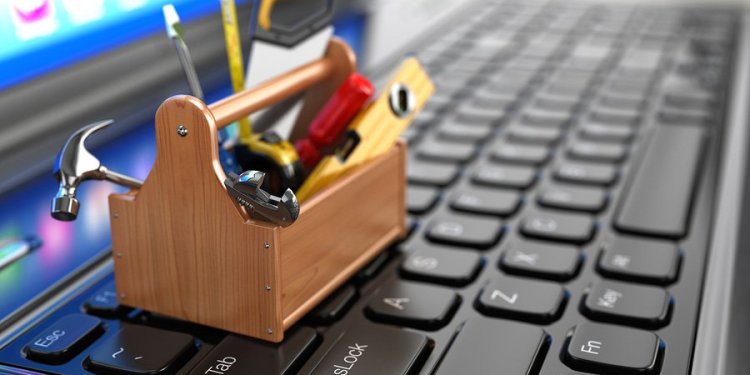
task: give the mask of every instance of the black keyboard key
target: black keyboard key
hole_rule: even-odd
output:
[[[715,102],[714,94],[709,92],[696,90],[692,92],[669,92],[664,94],[664,103],[669,106],[675,108],[682,109],[703,108],[711,106]]]
[[[388,261],[390,257],[390,253],[388,251],[384,251],[379,254],[368,264],[363,268],[355,275],[353,279],[355,283],[360,284],[364,283],[370,280],[382,270],[385,265]]]
[[[582,262],[582,257],[578,248],[568,245],[526,241],[517,241],[508,246],[504,251],[500,261],[500,266],[506,273],[562,281],[570,280],[576,275]]]
[[[620,324],[627,324],[647,328],[657,328],[665,325],[669,317],[672,303],[669,293],[664,289],[659,287],[647,286],[605,280],[596,283],[588,289],[586,296],[582,303],[581,308],[584,313],[589,319]]]
[[[556,114],[557,119],[561,120],[552,125],[560,126],[564,125],[569,119],[571,114],[577,109],[579,102],[578,98],[565,96],[551,95],[540,95],[534,102],[534,108],[536,108]],[[535,117],[532,113],[530,117]]]
[[[422,133],[422,132],[419,128],[412,126],[411,126],[404,130],[400,136],[401,139],[406,141],[408,145],[412,145],[416,143],[417,140],[421,137]]]
[[[456,115],[459,122],[470,125],[476,124],[477,125],[493,125],[501,121],[504,117],[507,111],[501,107],[494,108],[494,109],[478,107],[473,105],[463,105],[458,110]]]
[[[537,211],[526,215],[521,226],[521,231],[525,236],[554,241],[568,242],[581,244],[589,241],[593,236],[595,229],[594,221],[591,216],[582,214],[564,213],[558,213],[543,211]]]
[[[634,138],[635,130],[633,127],[624,125],[606,125],[594,122],[587,122],[580,127],[580,134],[582,138],[591,140],[600,141],[627,142]]]
[[[616,237],[602,249],[598,264],[598,271],[606,277],[636,282],[666,285],[676,280],[680,264],[680,252],[676,244],[671,242],[630,237]]]
[[[482,257],[477,253],[464,249],[443,248],[435,246],[421,246],[404,259],[400,269],[402,275],[406,278],[454,286],[463,286],[472,282],[481,268],[483,263]]]
[[[644,106],[646,102],[644,98],[636,96],[625,96],[609,94],[601,97],[600,104],[604,107],[623,110],[638,111]]]
[[[542,190],[538,197],[538,201],[540,205],[547,207],[569,210],[595,213],[601,211],[606,205],[608,198],[606,191],[597,187],[583,187],[557,184],[549,186]]]
[[[679,110],[663,109],[658,112],[658,117],[661,123],[677,125],[703,125],[707,123],[711,120],[711,114],[707,109]]]
[[[108,283],[99,289],[82,305],[85,312],[90,314],[109,318],[118,316],[127,310],[124,306],[119,305],[114,281]]]
[[[519,192],[512,190],[503,190],[490,188],[472,187],[467,187],[453,192],[450,205],[452,209],[469,213],[500,216],[506,217],[515,213],[521,205],[522,198]]]
[[[557,95],[575,97],[580,97],[586,94],[588,88],[588,84],[576,84],[569,82],[557,82],[549,85],[545,90],[546,93]]]
[[[556,179],[563,181],[581,184],[594,185],[600,185],[607,186],[612,184],[616,181],[618,174],[617,168],[611,165],[607,165],[587,163],[564,162],[555,167],[554,174]]]
[[[398,280],[394,280],[383,286],[368,303],[365,309],[366,315],[372,320],[383,323],[401,325],[426,330],[434,330],[442,327],[448,323],[460,304],[460,298],[456,292],[447,288],[425,284]]]
[[[492,158],[496,160],[517,164],[526,164],[535,166],[539,166],[547,162],[551,155],[550,151],[547,147],[531,145],[520,145],[503,142],[499,142],[493,146]]]
[[[458,374],[489,375],[501,374],[516,375],[536,374],[543,360],[549,345],[549,338],[542,328],[521,323],[479,317],[475,317],[465,323],[456,337],[437,370],[436,375],[454,375]]]
[[[483,96],[479,95],[470,103],[473,107],[492,110],[501,110],[506,111],[515,100],[513,96],[508,95],[500,96],[502,95]]]
[[[433,218],[427,230],[427,238],[435,242],[484,249],[494,246],[500,239],[505,229],[501,220],[496,218],[459,214],[452,214],[450,215],[443,215]]]
[[[408,212],[412,214],[422,214],[431,210],[435,205],[439,197],[439,190],[435,188],[427,186],[416,186],[410,185],[407,189],[407,195],[406,199]]]
[[[622,145],[618,144],[596,143],[590,142],[579,141],[575,142],[569,147],[568,154],[571,158],[592,161],[611,162],[615,163],[623,161],[627,154],[627,149]]]
[[[315,309],[311,314],[311,321],[316,324],[329,325],[342,318],[344,315],[354,303],[357,297],[357,291],[355,287],[351,285],[345,285],[330,296]]]
[[[507,128],[508,139],[515,142],[541,145],[548,146],[557,143],[560,139],[562,135],[562,129],[550,127],[549,128],[543,127],[537,127],[521,125],[515,125]]]
[[[562,354],[565,361],[570,367],[580,371],[609,374],[647,374],[658,373],[663,349],[661,341],[656,334],[643,330],[592,323],[581,323],[570,333]]]
[[[182,365],[196,350],[194,339],[191,335],[143,326],[133,325],[124,325],[119,331],[98,345],[89,356],[89,366],[94,372],[108,374],[112,373],[123,374],[160,374],[171,373]]]
[[[34,361],[52,364],[60,364],[68,361],[78,354],[81,350],[87,346],[103,332],[101,321],[97,318],[82,314],[72,314],[62,318],[47,327],[42,331],[24,347],[24,354],[30,359]]]
[[[524,125],[528,125],[534,127],[543,127],[560,128],[566,125],[570,119],[572,115],[570,111],[561,111],[542,110],[538,109],[532,110],[530,109],[525,111],[521,118],[521,123]]]
[[[211,350],[189,374],[194,375],[239,375],[243,374],[274,375],[278,374],[287,375],[296,374],[300,367],[320,342],[320,338],[315,330],[307,327],[302,327],[285,333],[284,343],[277,344],[265,342],[233,334],[228,335]]]
[[[492,126],[486,125],[465,125],[458,123],[449,121],[442,124],[437,128],[437,138],[458,142],[464,142],[473,144],[484,140],[491,136],[493,130]]]
[[[591,119],[598,122],[610,125],[621,125],[632,126],[637,125],[640,119],[640,111],[616,110],[607,110],[601,109],[594,111],[591,115]]]
[[[310,373],[312,375],[328,375],[332,374],[349,375],[414,374],[419,371],[431,348],[431,343],[424,335],[388,327],[362,324],[358,324],[351,327],[336,339],[335,343]]]
[[[447,142],[434,140],[427,140],[417,147],[417,155],[422,158],[431,160],[464,163],[472,159],[476,153],[476,147],[471,144]]]
[[[476,301],[476,306],[483,314],[520,320],[536,323],[548,323],[558,319],[567,299],[567,294],[563,287],[557,283],[512,277],[501,276],[484,287]]]
[[[486,163],[479,166],[475,171],[472,177],[472,181],[477,184],[495,187],[503,187],[521,189],[526,189],[532,186],[535,182],[537,178],[537,170],[531,167],[493,164]]]
[[[704,140],[704,132],[702,128],[687,126],[657,126],[654,132],[652,141],[645,152],[644,161],[627,190],[621,197],[614,221],[615,227],[620,231],[645,235],[665,237],[675,239],[684,237],[687,233],[690,211]]]
[[[419,161],[410,159],[407,168],[407,176],[409,182],[417,184],[441,186],[446,186],[452,184],[458,176],[459,172],[459,167],[454,164],[439,163],[423,161]]]

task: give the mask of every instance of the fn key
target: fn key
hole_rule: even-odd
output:
[[[563,358],[568,365],[577,370],[588,372],[612,374],[648,374],[657,373],[660,365],[660,357],[663,350],[661,341],[657,335],[649,331],[592,323],[582,323],[575,328],[568,338],[566,346],[563,350]]]

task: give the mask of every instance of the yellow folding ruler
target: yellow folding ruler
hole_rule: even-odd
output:
[[[429,77],[416,58],[409,58],[403,62],[398,72],[385,87],[378,98],[359,113],[352,121],[348,129],[345,141],[335,154],[324,158],[310,174],[303,185],[296,192],[298,200],[303,201],[353,169],[387,152],[395,143],[402,133],[424,106],[433,93],[435,88]]]
[[[221,6],[223,27],[225,36],[231,83],[235,93],[242,91],[245,85],[242,51],[236,12],[235,0],[221,0]],[[240,137],[241,140],[249,140],[252,136],[252,128],[249,120],[246,116],[239,121]]]

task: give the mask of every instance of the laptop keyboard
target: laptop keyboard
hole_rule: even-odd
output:
[[[689,374],[711,221],[714,184],[738,20],[735,14],[722,10],[590,5],[572,3],[482,2],[459,16],[416,51],[438,85],[436,94],[404,136],[410,147],[407,199],[410,234],[407,240],[381,255],[288,332],[283,344],[271,344],[118,305],[111,275],[75,296],[0,350],[0,373],[17,374],[398,374]]]

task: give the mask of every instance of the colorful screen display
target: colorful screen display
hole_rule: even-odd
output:
[[[186,22],[209,12],[219,11],[219,0],[0,0],[0,91],[40,75],[90,57],[165,28],[161,7],[168,3],[174,4],[182,19]],[[237,0],[239,5],[247,0]]]

